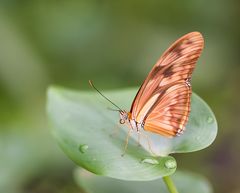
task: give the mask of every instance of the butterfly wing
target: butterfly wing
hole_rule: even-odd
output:
[[[202,35],[198,32],[192,32],[187,34],[176,41],[160,58],[154,66],[140,88],[132,104],[130,112],[132,119],[139,123],[144,123],[144,129],[156,133],[166,136],[174,136],[182,131],[188,119],[190,108],[191,89],[190,82],[192,73],[203,48],[204,42]]]
[[[186,124],[190,110],[190,108],[191,86],[184,81],[179,81],[179,82],[165,89],[161,94],[161,95],[148,112],[145,117],[144,123],[144,128],[145,130],[160,134],[166,136],[174,136],[183,132],[185,124]]]

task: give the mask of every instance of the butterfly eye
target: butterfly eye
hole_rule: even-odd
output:
[[[123,119],[121,119],[119,120],[120,124],[124,124],[125,122],[125,120]]]

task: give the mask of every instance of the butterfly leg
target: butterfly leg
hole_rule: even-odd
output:
[[[125,155],[127,148],[129,140],[130,135],[131,135],[132,130],[131,127],[128,131],[128,132],[125,143],[124,150],[121,156],[123,157]]]
[[[151,143],[150,139],[148,135],[143,133],[138,133],[144,136],[146,138],[148,145],[149,150],[153,156],[159,156],[155,153],[154,153],[153,149],[152,151]]]
[[[138,136],[138,144],[139,148],[141,145],[140,141],[141,137],[141,133],[139,132],[137,132]]]
[[[119,123],[115,125],[114,130],[110,135],[110,137],[115,137],[119,135],[120,129],[120,124]]]

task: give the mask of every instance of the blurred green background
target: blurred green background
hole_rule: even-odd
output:
[[[186,0],[180,1],[152,0],[144,1],[124,0],[120,1],[102,0],[68,0],[53,1],[29,0],[0,0],[0,7],[0,173],[0,192],[9,193],[70,192],[68,193],[82,192],[74,182],[72,172],[75,166],[61,151],[52,137],[48,125],[45,111],[46,89],[51,83],[76,89],[89,89],[88,80],[93,79],[98,88],[105,89],[110,89],[139,86],[163,51],[178,38],[186,33],[193,31],[199,31],[205,36],[205,48],[193,76],[193,90],[207,102],[215,113],[219,126],[218,137],[212,146],[205,150],[189,154],[175,155],[180,169],[185,169],[205,175],[213,185],[215,192],[224,193],[239,193],[240,165],[240,142],[239,138],[240,112],[239,98],[240,66],[240,27],[239,23],[240,13],[240,2],[235,0],[202,0],[192,1]]]

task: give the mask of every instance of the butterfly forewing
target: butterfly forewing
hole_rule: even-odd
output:
[[[132,119],[139,123],[144,123],[144,129],[153,132],[167,136],[174,136],[182,131],[188,119],[190,108],[191,89],[190,82],[192,71],[194,70],[196,62],[200,55],[203,48],[204,43],[202,35],[198,32],[192,32],[180,38],[164,53],[154,66],[139,90],[134,100],[130,111]]]

